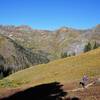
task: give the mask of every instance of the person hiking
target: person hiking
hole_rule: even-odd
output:
[[[82,79],[79,84],[80,84],[84,89],[87,84],[88,80],[88,76],[86,75],[85,74],[82,78]]]

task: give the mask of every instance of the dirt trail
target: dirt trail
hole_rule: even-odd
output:
[[[86,88],[78,88],[70,90],[66,90],[69,92],[73,92],[86,89],[90,86],[91,86],[96,82],[93,82],[88,84],[84,87]]]
[[[96,79],[97,80],[94,79],[90,81],[92,82],[88,82],[90,83],[86,85],[85,88],[79,87],[78,88],[76,84],[76,87],[74,84],[74,88],[73,86],[72,88],[73,83],[71,83],[68,85],[72,87],[71,88],[68,87],[66,83],[65,87],[64,85],[65,89],[64,89],[67,93],[68,91],[68,94],[66,98],[69,97],[77,97],[81,99],[82,100],[100,100],[100,78]]]

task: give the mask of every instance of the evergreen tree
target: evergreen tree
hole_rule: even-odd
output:
[[[99,47],[99,46],[96,42],[96,40],[93,47],[93,49],[95,49]]]
[[[3,72],[0,72],[0,78],[1,80],[4,76],[3,77]]]
[[[3,77],[3,74],[4,68],[1,64],[0,67],[0,79],[4,78]]]
[[[66,52],[62,53],[61,54],[61,58],[64,58],[68,57],[68,53]]]
[[[88,52],[88,51],[92,50],[92,47],[90,42],[87,43],[89,44],[86,44],[84,48],[84,52]]]

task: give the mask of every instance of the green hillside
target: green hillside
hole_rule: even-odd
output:
[[[86,74],[91,77],[97,76],[100,75],[100,48],[93,50],[89,52],[81,54],[77,56],[74,56],[59,60],[54,61],[47,64],[44,64],[38,65],[34,67],[29,68],[15,73],[9,76],[1,81],[0,82],[0,86],[19,86],[23,84],[32,83],[33,85],[37,85],[41,83],[45,83],[55,81],[59,81],[63,83],[70,81],[72,81],[79,80],[82,76],[82,75]],[[8,82],[9,84],[9,85],[7,84]]]

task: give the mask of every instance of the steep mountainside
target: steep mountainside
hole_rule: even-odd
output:
[[[0,35],[0,72],[1,76],[6,76],[11,73],[16,71],[19,70],[26,68],[30,66],[43,63],[46,63],[50,60],[46,59],[48,58],[46,57],[41,54],[37,53],[33,53],[29,50],[24,48],[20,45],[16,43],[16,42],[9,38],[5,36]]]
[[[30,27],[26,26],[17,26],[19,27],[11,26],[2,26],[1,24],[0,29],[0,34],[2,34],[11,38],[16,41],[16,42],[21,44],[23,46],[30,49],[34,52],[41,52],[45,55],[47,55],[49,59],[55,59],[60,58],[62,52],[66,52],[71,53],[75,52],[77,54],[83,51],[84,45],[87,44],[88,41],[93,42],[95,41],[100,44],[100,25],[98,25],[95,27],[91,29],[83,30],[79,30],[66,27],[63,27],[59,29],[54,31],[40,30],[35,30]]]

